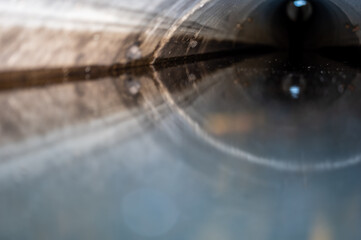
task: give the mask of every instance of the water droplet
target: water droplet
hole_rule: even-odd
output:
[[[139,94],[141,87],[141,85],[139,81],[133,79],[129,79],[127,80],[126,81],[126,86],[128,90],[131,95],[135,95]]]
[[[197,47],[198,43],[196,40],[191,40],[189,44],[190,47],[193,48]]]
[[[133,45],[133,46],[129,48],[126,55],[127,59],[132,60],[136,60],[141,58],[142,57],[142,53],[139,47],[135,45]]]

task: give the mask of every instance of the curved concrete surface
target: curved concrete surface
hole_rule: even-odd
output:
[[[2,0],[0,4],[1,35],[0,33],[0,70],[46,67],[82,66],[92,64],[106,65],[118,62],[122,63],[141,58],[152,59],[160,57],[164,58],[247,47],[250,44],[256,44],[283,47],[287,47],[287,39],[280,23],[275,20],[282,12],[283,0],[175,0],[139,1],[135,3],[123,0],[115,1],[86,0],[78,1],[43,0],[29,1],[12,1]],[[314,2],[317,7],[314,23],[308,33],[311,37],[309,47],[352,45],[360,45],[360,32],[358,27],[361,23],[360,4],[358,0],[323,0]]]

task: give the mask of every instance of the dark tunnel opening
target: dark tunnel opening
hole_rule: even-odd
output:
[[[329,102],[340,97],[340,90],[349,87],[351,83],[350,79],[339,81],[339,87],[335,86],[335,77],[329,74],[325,76],[323,71],[316,77],[309,76],[312,71],[313,66],[323,65],[322,61],[318,62],[320,57],[324,57],[341,62],[347,66],[359,68],[361,66],[359,60],[360,52],[359,39],[357,35],[358,25],[352,25],[350,20],[342,10],[330,1],[298,0],[279,1],[271,0],[260,5],[251,15],[258,16],[268,10],[268,15],[264,15],[269,19],[263,21],[268,23],[271,30],[272,36],[276,43],[274,47],[275,52],[281,51],[285,52],[282,62],[274,62],[271,66],[279,71],[292,71],[292,74],[282,74],[269,81],[265,81],[264,86],[263,98],[268,99],[263,101],[264,103],[272,101],[274,99],[292,107],[307,102],[311,102],[324,101]]]
[[[342,8],[331,1],[327,0],[318,1],[312,0],[268,0],[261,3],[254,8],[247,16],[243,22],[236,24],[236,28],[239,32],[236,40],[220,40],[215,37],[208,39],[198,37],[198,33],[193,36],[188,34],[187,31],[177,30],[165,45],[160,45],[156,51],[158,54],[154,55],[153,63],[157,64],[162,63],[162,64],[186,59],[192,61],[237,54],[258,54],[263,52],[278,51],[284,51],[288,52],[289,60],[296,65],[304,60],[303,54],[311,52],[321,54],[324,56],[341,60],[351,65],[358,65],[357,57],[360,52],[360,40],[358,36],[359,26],[352,23],[347,14]],[[233,25],[236,20],[232,19],[230,16],[225,16]],[[195,19],[199,18],[206,17],[206,12],[202,15],[195,17]],[[228,29],[224,29],[225,32],[232,32]],[[200,33],[205,30],[201,29]],[[216,4],[213,8],[217,8]],[[233,10],[236,12],[241,10]],[[243,7],[246,9],[250,7]]]
[[[325,48],[330,54],[335,49],[335,55],[339,55],[337,49],[344,48],[349,53],[354,52],[354,56],[359,50],[359,39],[356,33],[359,29],[358,25],[352,25],[350,20],[344,12],[340,8],[330,1],[296,0],[279,1],[275,0],[271,0],[265,2],[258,7],[251,15],[262,15],[269,19],[264,21],[269,24],[268,28],[272,29],[271,33],[276,43],[275,48],[288,50],[292,60],[299,60],[302,56],[302,52],[319,51],[325,52]]]

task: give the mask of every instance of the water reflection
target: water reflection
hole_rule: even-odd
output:
[[[313,54],[307,54],[298,63],[290,62],[286,53],[278,53],[258,56],[235,56],[204,61],[180,60],[160,63],[151,67],[109,66],[88,66],[81,68],[67,69],[65,77],[63,69],[0,73],[0,88],[4,91],[15,89],[11,96],[22,95],[30,87],[45,86],[44,92],[49,88],[62,88],[64,83],[73,84],[78,81],[95,85],[101,85],[104,78],[113,78],[113,88],[108,88],[108,95],[117,94],[129,113],[143,116],[149,122],[141,125],[157,125],[159,121],[170,116],[180,118],[190,129],[190,136],[184,135],[185,139],[194,137],[207,144],[207,148],[214,149],[243,161],[283,170],[298,171],[317,171],[330,170],[357,164],[361,159],[359,148],[361,137],[361,128],[358,123],[361,117],[357,109],[360,102],[359,93],[359,69]],[[24,110],[20,114],[42,114],[37,107]],[[47,124],[46,119],[41,118],[30,123],[41,127]],[[75,122],[81,122],[84,112],[81,107],[78,114],[73,117]],[[84,98],[81,90],[77,87],[77,98]],[[169,130],[171,135],[176,135],[177,128]],[[79,105],[79,101],[75,100],[66,104]],[[59,109],[66,116],[67,108]],[[57,101],[68,101],[66,98]],[[98,102],[105,101],[99,98]]]
[[[66,83],[61,82],[64,73],[58,68],[59,78],[33,76],[30,84],[24,87],[3,87],[0,95],[2,103],[15,101],[4,112],[0,125],[4,127],[11,116],[20,116],[28,121],[11,123],[12,129],[3,134],[0,156],[3,161],[0,170],[0,213],[0,233],[22,239],[28,236],[49,236],[53,239],[93,237],[115,239],[146,239],[153,236],[159,239],[308,239],[359,239],[361,235],[359,224],[361,220],[359,147],[361,134],[360,121],[360,75],[358,69],[320,56],[310,55],[297,64],[291,64],[285,53],[254,56],[241,56],[197,62],[158,64],[148,68],[131,68],[125,72],[118,66],[104,67],[103,76],[95,77],[98,69],[92,65],[88,81],[84,69],[66,71]],[[27,133],[13,142],[10,138],[20,127]],[[33,96],[48,100],[22,106]],[[42,126],[44,130],[41,134],[31,131]],[[22,72],[11,77],[20,81]],[[47,115],[55,115],[50,125]],[[116,118],[120,112],[123,118]]]
[[[219,70],[196,83],[187,80],[188,73],[195,75],[203,69],[201,64],[189,64],[182,67],[173,67],[161,70],[157,73],[159,82],[166,88],[162,91],[164,99],[177,115],[184,120],[202,140],[208,143],[210,148],[217,149],[225,154],[229,154],[239,159],[283,170],[299,171],[330,170],[355,164],[361,161],[359,147],[361,131],[357,123],[360,118],[357,108],[359,100],[357,92],[358,86],[357,70],[353,69],[341,64],[313,56],[309,58],[314,60],[294,66],[286,62],[287,58],[281,54],[258,57],[233,62],[230,66],[225,65]],[[186,95],[187,84],[193,95],[196,88],[197,95],[190,105],[182,106],[182,100]],[[214,65],[220,64],[216,62],[207,62],[207,67]],[[179,88],[184,89],[181,94],[176,94]],[[173,78],[179,75],[179,80]]]

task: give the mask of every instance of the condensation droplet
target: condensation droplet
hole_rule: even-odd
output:
[[[197,47],[198,43],[196,40],[191,40],[189,44],[190,47],[193,48]]]
[[[128,90],[131,95],[135,95],[139,94],[141,87],[141,85],[139,81],[132,79],[128,79],[126,82],[126,86]]]
[[[142,53],[139,47],[135,45],[134,45],[128,49],[126,56],[129,60],[136,60],[142,58]]]

